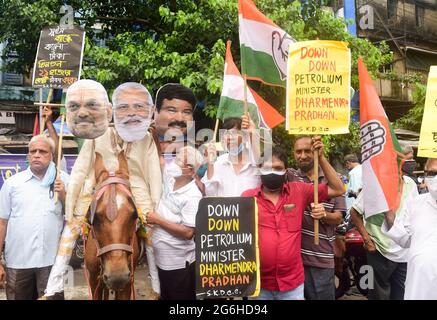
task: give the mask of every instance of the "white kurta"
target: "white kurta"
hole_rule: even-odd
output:
[[[437,201],[429,194],[422,194],[413,199],[408,200],[404,208],[405,212],[401,217],[396,217],[394,224],[391,229],[387,232],[387,226],[385,221],[381,230],[396,242],[403,247],[410,248],[408,258],[408,263],[405,293],[405,300],[437,300]]]

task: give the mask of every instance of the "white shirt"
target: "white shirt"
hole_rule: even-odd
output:
[[[228,153],[226,153],[218,157],[216,162],[214,164],[214,176],[209,180],[206,173],[202,180],[203,184],[204,182],[206,196],[233,197],[239,197],[245,191],[259,187],[261,183],[259,171],[258,167],[252,163],[246,163],[242,168],[238,174],[235,172]]]
[[[382,230],[382,222],[384,221],[383,212],[377,217],[373,216],[367,217],[364,211],[364,199],[363,192],[361,192],[352,206],[359,214],[364,216],[364,223],[365,227],[375,244],[377,249],[383,256],[392,261],[399,263],[407,262],[408,258],[408,250],[400,246],[386,235]],[[402,191],[400,204],[396,212],[396,216],[402,216],[404,213],[403,207],[412,200],[411,199],[418,195],[417,186],[413,179],[407,176],[403,176],[404,185]],[[381,223],[377,222],[381,220]]]
[[[49,266],[54,264],[60,238],[63,227],[64,218],[62,210],[62,205],[59,200],[55,206],[54,200],[49,198],[49,187],[45,187],[41,185],[42,180],[36,177],[28,167],[26,170],[18,173],[6,180],[0,192],[0,218],[8,220],[6,237],[5,242],[5,259],[7,267],[16,269],[39,268]],[[67,186],[68,181],[68,174],[61,171],[61,178]]]
[[[162,196],[157,208],[157,213],[165,219],[171,222],[184,225],[188,227],[194,228],[199,201],[203,198],[194,180],[177,190],[173,191],[174,183],[174,178],[167,176],[165,168],[163,176],[164,179]],[[174,270],[186,268],[186,262],[192,264],[195,260],[195,245],[194,238],[187,240],[176,237],[159,226],[154,226],[152,234],[152,243],[154,251],[156,265],[163,270]]]
[[[428,299],[437,300],[437,201],[428,193],[422,194],[410,199],[403,210],[404,214],[396,217],[392,227],[388,232],[386,222],[382,225],[382,231],[402,247],[409,248],[407,276],[405,286],[405,294],[404,299],[409,300],[419,300]]]
[[[352,169],[349,173],[349,182],[347,186],[347,190],[350,191],[357,193],[363,186],[362,181],[362,167],[361,165],[357,165],[356,167]],[[355,200],[355,198],[346,196],[346,204],[348,211],[351,208]]]

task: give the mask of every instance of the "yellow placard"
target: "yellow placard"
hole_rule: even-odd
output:
[[[429,74],[426,95],[425,105],[420,134],[419,144],[418,151],[418,156],[420,157],[437,158],[437,66],[431,66],[430,72]]]
[[[286,128],[290,134],[343,134],[349,132],[350,107],[350,83],[351,55],[346,42],[320,40],[299,42],[290,44],[289,48],[287,80]]]

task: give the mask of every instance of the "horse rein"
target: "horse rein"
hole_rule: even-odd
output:
[[[110,195],[109,199],[110,203],[106,209],[106,216],[111,222],[114,221],[117,216],[116,197],[116,186],[119,185],[122,192],[126,194],[131,201],[135,204],[132,194],[129,189],[130,189],[130,184],[128,180],[121,178],[116,176],[114,172],[109,172],[109,177],[95,188],[92,202],[90,208],[90,221],[91,231],[93,232],[93,236],[96,241],[97,245],[97,257],[100,257],[104,254],[112,251],[119,250],[125,251],[131,254],[133,253],[132,242],[130,245],[121,243],[116,243],[107,245],[101,248],[94,234],[93,227],[92,229],[93,224],[98,201],[109,189]]]

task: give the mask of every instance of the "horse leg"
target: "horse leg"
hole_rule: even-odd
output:
[[[89,281],[88,285],[91,291],[92,299],[95,300],[102,300],[103,287],[104,285],[101,279],[99,281],[101,267],[100,266],[100,261],[97,256],[97,249],[96,244],[91,232],[90,231],[88,239],[86,242],[85,259],[85,264],[86,272],[88,272],[88,281]]]

